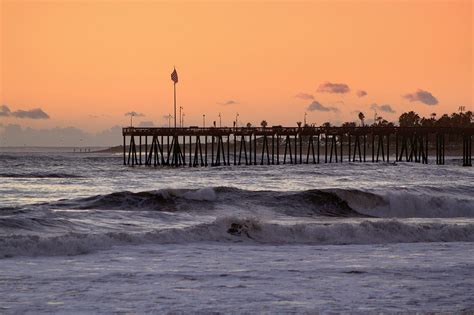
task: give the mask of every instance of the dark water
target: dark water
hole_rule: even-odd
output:
[[[449,242],[474,240],[474,173],[472,169],[452,165],[440,166],[402,163],[398,164],[361,164],[355,163],[308,165],[296,165],[170,169],[142,167],[123,167],[120,155],[37,152],[33,153],[12,152],[0,154],[0,225],[1,229],[0,256],[81,254],[122,244],[222,241],[228,242],[243,241],[267,244],[359,244],[405,242]],[[229,230],[233,223],[237,231]]]
[[[165,169],[141,167],[123,167],[121,155],[63,153],[51,152],[0,152],[0,313],[155,313],[159,312],[286,313],[340,312],[344,313],[417,312],[472,312],[474,289],[474,169],[458,167],[459,161],[450,159],[445,166],[400,163],[396,164],[337,164]]]

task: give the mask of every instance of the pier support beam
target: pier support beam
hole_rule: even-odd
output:
[[[469,135],[465,134],[464,136],[463,134],[463,166],[472,166],[472,139],[471,135]]]
[[[126,165],[126,137],[124,134],[123,139],[123,164]]]

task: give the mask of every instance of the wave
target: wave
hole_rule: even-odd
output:
[[[435,190],[421,192],[399,189],[392,191],[366,191],[354,189],[329,189],[298,191],[257,191],[245,190],[229,187],[217,187],[215,188],[189,189],[165,189],[154,191],[134,192],[124,191],[78,199],[59,201],[48,205],[54,208],[132,210],[142,210],[165,211],[169,212],[206,210],[225,211],[226,209],[253,214],[257,216],[263,211],[294,217],[326,216],[331,217],[359,217],[408,218],[412,217],[427,218],[474,217],[474,198],[460,194],[453,194],[447,195]]]
[[[36,232],[47,232],[70,231],[77,225],[65,218],[50,218],[28,217],[23,217],[19,215],[21,213],[16,213],[15,216],[11,215],[4,217],[0,217],[0,227],[2,230],[2,232],[17,232],[18,230]]]
[[[54,207],[80,209],[104,209],[127,210],[143,210],[166,211],[170,212],[179,211],[214,210],[223,210],[227,208],[238,209],[257,213],[262,210],[275,211],[290,216],[318,216],[341,217],[369,217],[354,210],[334,192],[319,190],[310,190],[299,192],[259,191],[250,191],[227,187],[216,187],[218,188],[188,189],[166,189],[154,191],[134,192],[124,191],[73,200],[61,200],[50,205]]]
[[[0,177],[7,178],[82,178],[82,176],[78,175],[71,174],[65,173],[0,173]]]
[[[108,249],[120,245],[204,243],[240,243],[276,245],[332,245],[365,244],[407,243],[422,242],[474,242],[474,224],[410,223],[406,223],[396,220],[382,220],[378,219],[366,220],[356,223],[336,223],[326,224],[316,223],[287,225],[266,222],[253,218],[222,217],[211,223],[205,223],[183,228],[171,228],[139,233],[121,232],[95,233],[69,233],[55,236],[21,235],[6,236],[0,239],[0,257],[5,258],[19,256],[56,256],[85,254],[100,250]]]
[[[450,194],[448,195],[431,188],[429,191],[409,191],[402,189],[397,189],[392,191],[374,192],[368,192],[357,190],[345,189],[337,189],[331,190],[342,199],[347,201],[348,205],[360,213],[383,218],[445,218],[468,217],[474,217],[474,199],[469,195]]]

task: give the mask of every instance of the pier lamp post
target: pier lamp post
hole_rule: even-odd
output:
[[[130,113],[130,115],[131,122],[130,126],[133,127],[133,118],[135,115],[135,113],[134,112]]]
[[[239,113],[237,112],[236,114],[235,125],[236,129],[238,126],[238,121]]]
[[[305,112],[304,115],[304,126],[308,125],[307,124],[306,118],[307,116],[307,112]]]
[[[185,114],[183,111],[182,116],[181,120],[182,118],[182,127],[184,127],[184,120]]]
[[[203,115],[203,128],[205,128],[205,119],[206,115],[204,113]]]
[[[181,105],[179,108],[180,121],[180,125],[181,129],[183,127],[182,118],[182,111],[183,107]]]
[[[221,120],[221,114],[220,111],[218,116],[219,118],[219,127],[221,128],[222,127]]]

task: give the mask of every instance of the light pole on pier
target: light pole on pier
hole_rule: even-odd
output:
[[[205,128],[205,119],[206,115],[204,113],[203,115],[203,128]]]
[[[178,82],[178,75],[176,70],[175,67],[171,75],[171,79],[174,83],[174,126],[176,129],[176,85]]]
[[[221,114],[220,111],[218,116],[219,118],[219,127],[221,128],[222,127],[221,120]]]

